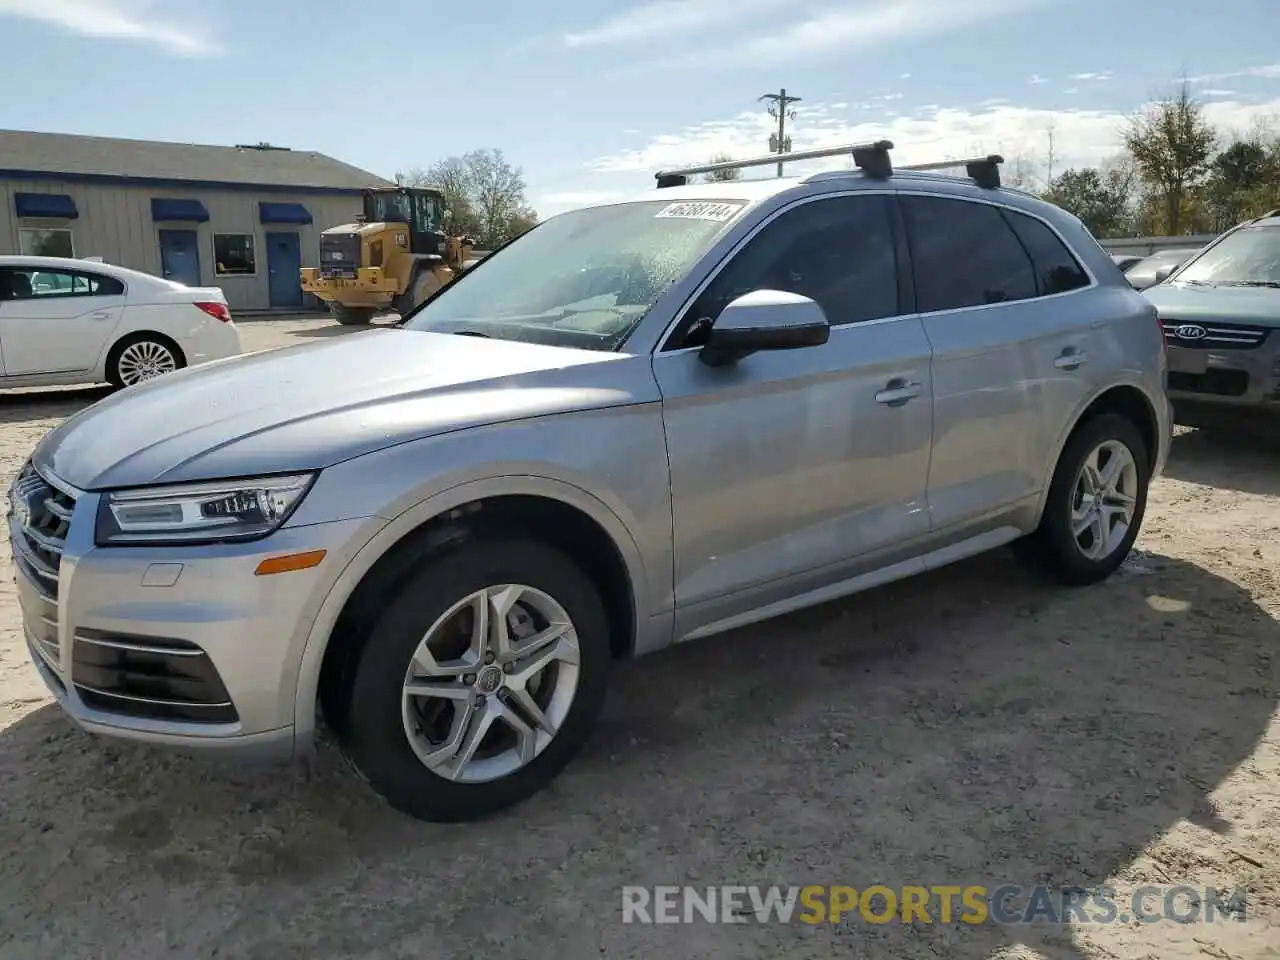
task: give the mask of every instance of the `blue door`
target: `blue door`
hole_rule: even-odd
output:
[[[299,234],[295,232],[278,232],[266,234],[268,254],[269,287],[270,305],[274,307],[300,307],[303,301],[299,274],[301,263]]]
[[[201,286],[201,273],[199,256],[198,233],[193,230],[159,230],[159,238],[163,278],[190,286]]]

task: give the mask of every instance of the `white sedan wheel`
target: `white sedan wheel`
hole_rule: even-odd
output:
[[[174,371],[178,368],[177,358],[171,348],[157,340],[143,339],[128,344],[120,353],[116,360],[116,371],[118,379],[125,387]]]

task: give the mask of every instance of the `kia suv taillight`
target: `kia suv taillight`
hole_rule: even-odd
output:
[[[228,306],[224,303],[216,302],[197,302],[193,305],[198,308],[210,316],[223,322],[232,323],[232,316]]]

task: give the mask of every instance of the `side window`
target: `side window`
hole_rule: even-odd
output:
[[[0,273],[0,300],[15,300],[122,295],[125,289],[122,282],[114,278],[96,275],[44,270],[22,270],[11,268]]]
[[[818,302],[832,325],[848,324],[897,315],[899,311],[896,255],[888,195],[834,197],[813,201],[786,212],[762,229],[715,277],[683,318],[679,335],[672,339],[673,347],[701,346],[713,321],[730,301],[755,290],[771,289],[801,294]]]
[[[1051,229],[1041,221],[1033,217],[1003,209],[1002,214],[1013,229],[1032,260],[1035,270],[1038,294],[1049,295],[1066,292],[1088,286],[1089,278],[1076,258]]]
[[[1018,238],[997,209],[992,204],[936,197],[903,196],[901,200],[911,246],[919,312],[950,310],[1027,299],[1038,295],[1032,263]]]

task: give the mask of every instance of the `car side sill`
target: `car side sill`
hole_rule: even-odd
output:
[[[679,637],[677,642],[693,640],[735,629],[860,592],[950,564],[1005,545],[1024,535],[1017,527],[1007,524],[928,553],[892,564],[813,590],[742,613],[706,624]]]

